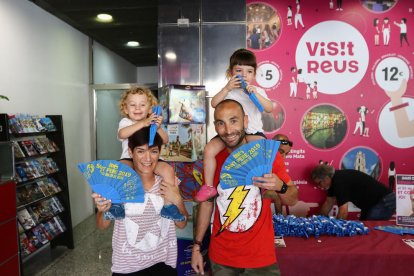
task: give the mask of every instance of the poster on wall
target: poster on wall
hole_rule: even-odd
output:
[[[295,143],[285,161],[290,175],[299,189],[299,204],[290,209],[290,213],[308,215],[317,213],[326,196],[324,191],[316,189],[310,179],[310,171],[322,160],[331,164],[337,169],[354,169],[363,171],[395,191],[395,173],[414,174],[414,163],[410,157],[414,154],[414,87],[412,63],[414,59],[414,0],[288,0],[284,1],[270,0],[256,1],[246,0],[246,46],[256,54],[258,65],[255,84],[263,88],[276,105],[272,113],[262,117],[266,137],[271,138],[276,134],[285,134]]]
[[[396,190],[397,206],[396,221],[398,225],[414,226],[414,175],[403,175],[397,174],[396,179]]]

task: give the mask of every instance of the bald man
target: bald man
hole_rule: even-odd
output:
[[[284,134],[276,134],[272,139],[280,142],[279,153],[283,156],[281,157],[286,158],[286,155],[288,155],[293,145],[293,142],[289,140],[288,136],[287,136]]]

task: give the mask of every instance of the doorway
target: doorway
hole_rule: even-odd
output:
[[[91,102],[93,106],[92,109],[93,112],[91,125],[93,126],[92,137],[92,159],[97,160],[118,160],[121,155],[121,143],[117,138],[118,124],[122,117],[118,106],[121,95],[127,89],[137,86],[144,86],[150,88],[157,97],[157,84],[134,84],[113,84],[91,85]]]

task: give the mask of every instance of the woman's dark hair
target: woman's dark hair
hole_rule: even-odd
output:
[[[149,143],[150,127],[145,127],[137,131],[128,138],[128,147],[132,150],[136,147],[145,145]],[[150,147],[156,147],[160,150],[163,143],[162,140],[161,136],[157,133],[156,132],[153,145]]]

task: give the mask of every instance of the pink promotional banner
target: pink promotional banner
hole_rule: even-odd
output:
[[[311,186],[310,171],[321,161],[330,163],[337,169],[357,169],[374,177],[393,189],[395,174],[414,174],[414,85],[412,64],[414,57],[414,1],[406,0],[382,1],[346,0],[341,1],[319,0],[280,0],[252,1],[246,0],[247,25],[246,46],[257,55],[258,65],[256,82],[277,105],[272,114],[263,115],[264,129],[268,138],[278,133],[285,134],[294,142],[291,152],[286,158],[286,164],[290,175],[299,189],[299,203],[288,211],[297,215],[309,215],[317,212],[324,200],[325,193]]]

